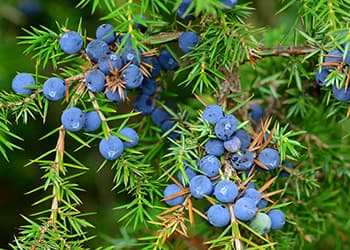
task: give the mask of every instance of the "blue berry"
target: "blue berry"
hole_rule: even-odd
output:
[[[240,129],[236,131],[234,135],[240,139],[241,145],[240,149],[246,149],[250,146],[251,142],[251,138],[249,134],[244,130],[242,129]]]
[[[234,214],[236,217],[237,218],[242,221],[248,221],[254,218],[256,212],[256,208],[255,201],[249,198],[245,197],[241,197],[241,198],[237,200],[234,206]]]
[[[274,209],[269,212],[268,213],[269,218],[270,216],[271,222],[271,229],[276,230],[280,229],[284,226],[285,222],[285,216],[283,212],[281,210],[277,209]]]
[[[233,154],[231,158],[231,163],[233,167],[237,170],[246,170],[250,169],[253,164],[254,160],[254,158],[252,154],[249,150],[245,149],[244,149],[241,151]]]
[[[238,194],[238,188],[236,184],[233,181],[229,180],[220,180],[216,185],[214,189],[214,194],[217,199],[221,202],[226,203],[230,203],[234,201]]]
[[[205,120],[212,124],[214,124],[220,120],[220,119],[224,117],[224,113],[222,107],[218,105],[208,105],[204,110],[202,116],[203,120]]]
[[[85,83],[85,84],[87,88],[88,89],[93,92],[101,92],[104,90],[105,86],[105,75],[101,70],[96,69],[89,71],[86,76]]]
[[[124,88],[122,92],[123,93],[122,97],[120,94],[118,90],[118,89],[114,92],[113,92],[109,90],[106,93],[106,95],[107,99],[108,99],[113,102],[122,103],[125,99],[126,101],[127,93],[127,92],[125,88]]]
[[[187,11],[192,1],[193,0],[183,0],[178,7],[177,12],[179,17],[187,21],[193,18],[193,16],[189,14],[192,12],[193,12],[192,10],[188,12],[190,13],[186,15],[185,14]]]
[[[152,78],[144,78],[144,79],[140,87],[141,94],[143,95],[147,95],[151,96],[155,93],[157,89],[157,85],[156,81]]]
[[[345,87],[338,89],[335,83],[332,87],[332,92],[335,97],[338,101],[346,102],[350,101],[350,85],[345,91]]]
[[[330,62],[342,62],[343,60],[343,52],[338,49],[337,49],[335,50],[334,50],[330,52],[326,56],[324,60],[325,63]]]
[[[259,191],[254,188],[247,188],[242,197],[246,197],[251,199],[255,202],[256,206],[260,201],[261,199],[261,195]]]
[[[139,140],[139,138],[137,132],[132,128],[128,127],[124,127],[120,132],[120,134],[128,138],[132,141],[124,141],[124,147],[127,148],[131,148],[137,145]]]
[[[326,79],[330,72],[328,68],[324,67],[323,66],[320,73],[318,69],[316,70],[315,79],[317,84],[321,87],[325,87],[327,84]]]
[[[237,2],[237,0],[220,0],[221,4],[222,2],[224,6],[222,6],[222,9],[227,10],[227,9],[231,9],[236,6]]]
[[[216,136],[220,139],[225,141],[231,139],[233,136],[236,130],[237,124],[238,126],[238,121],[235,119],[233,115],[229,116],[225,116],[216,122],[214,129]]]
[[[43,93],[46,98],[51,101],[58,101],[64,98],[65,96],[66,90],[66,86],[63,80],[59,78],[55,77],[52,77],[45,81],[44,85],[43,86]]]
[[[13,91],[20,94],[29,95],[32,93],[32,89],[27,88],[27,86],[33,86],[35,85],[35,81],[34,77],[31,74],[27,73],[19,73],[13,78],[12,83],[12,87]]]
[[[118,137],[111,135],[110,134],[107,140],[104,138],[100,141],[99,146],[99,151],[103,158],[104,158],[108,160],[114,160],[118,158],[123,152],[124,148],[124,144],[123,143]]]
[[[162,109],[156,108],[155,108],[152,113],[151,116],[152,121],[158,126],[161,126],[162,123],[168,119],[171,118],[171,115],[166,111]]]
[[[65,33],[64,33],[60,39],[59,42],[60,47],[62,50],[63,51],[68,54],[74,54],[78,52],[82,49],[83,43],[83,39],[80,35],[80,34],[74,31],[69,31]]]
[[[160,53],[159,58],[160,66],[166,70],[174,70],[178,65],[177,61],[176,60],[170,53],[168,50],[164,50]]]
[[[141,112],[143,115],[147,115],[151,114],[155,106],[155,103],[151,96],[146,95],[142,95],[137,98],[136,99],[134,103],[134,107],[137,112]]]
[[[213,177],[218,175],[219,174],[219,170],[221,167],[221,163],[219,159],[216,156],[212,155],[208,155],[204,157],[200,160],[200,162],[199,167],[202,172],[209,177]]]
[[[114,42],[116,37],[115,35],[114,28],[111,24],[101,24],[96,30],[96,38],[102,40],[108,44]]]
[[[111,70],[114,71],[117,69],[118,69],[118,71],[123,67],[123,63],[121,58],[120,56],[113,53],[111,53],[107,55],[100,58],[99,58],[98,62],[98,66],[101,71],[106,74],[111,74]]]
[[[220,156],[224,154],[224,142],[218,139],[209,139],[205,144],[205,151],[209,154],[217,156]]]
[[[86,132],[91,132],[96,130],[100,128],[101,124],[101,119],[98,113],[98,112],[95,111],[85,112],[85,120],[83,128]]]
[[[213,204],[208,210],[207,214],[209,223],[214,226],[217,227],[223,227],[227,226],[230,222],[231,217],[229,211],[225,206],[218,204]]]
[[[97,39],[92,41],[87,45],[86,50],[86,52],[90,59],[94,62],[98,62],[99,59],[110,54],[111,53],[107,43],[102,40]]]
[[[79,108],[75,107],[70,107],[72,108],[69,108],[64,111],[63,112],[61,116],[61,121],[63,125],[63,126],[66,130],[74,132],[78,131],[82,129],[85,123],[85,114]]]
[[[151,64],[153,68],[151,69],[151,73],[152,77],[155,77],[159,75],[161,70],[161,66],[159,61],[157,57],[156,59],[155,57],[151,59],[152,63],[153,64]]]
[[[139,67],[133,64],[130,64],[126,69],[122,71],[122,79],[125,83],[126,87],[129,89],[134,89],[140,86],[141,85],[144,78],[141,71],[140,71]]]
[[[264,234],[270,231],[271,227],[271,220],[269,216],[267,214],[263,213],[258,213],[252,220],[249,225],[253,230],[259,234]]]
[[[264,148],[260,153],[257,159],[262,163],[270,170],[272,170],[279,166],[280,162],[280,157],[278,151],[274,150],[276,149],[268,148]]]
[[[141,54],[138,50],[134,50],[133,48],[128,46],[122,55],[122,60],[124,64],[128,64],[126,63],[130,62],[135,65],[139,65],[141,60]]]
[[[181,188],[175,184],[171,184],[167,186],[164,191],[164,198],[168,197],[177,193],[181,191]],[[182,195],[179,196],[171,199],[165,200],[165,204],[166,203],[171,206],[174,206],[182,204],[184,201],[184,196]]]
[[[266,207],[267,207],[268,203],[268,201],[267,200],[263,198],[264,199],[262,199],[258,202],[257,207],[258,209],[262,209]],[[261,195],[265,194],[266,193],[262,192]]]
[[[41,10],[41,6],[40,6],[39,2],[31,0],[25,0],[23,3],[23,1],[20,3],[19,4],[18,8],[27,18],[35,16],[39,14]]]
[[[197,175],[191,179],[189,187],[190,189],[191,194],[196,198],[199,199],[203,198],[203,195],[209,195],[211,194],[213,190],[213,186],[212,183],[208,177],[204,175]]]
[[[171,120],[168,120],[164,121],[161,125],[161,129],[163,133],[165,133],[169,130],[173,128],[175,124],[175,122]],[[169,137],[173,139],[177,139],[180,135],[177,132],[173,131],[172,132],[168,134],[168,138]]]
[[[146,21],[146,17],[142,15],[137,15],[135,22],[138,29],[143,33],[145,33],[147,29],[147,28],[144,24],[143,25],[144,21]]]
[[[187,53],[191,51],[196,45],[199,41],[199,37],[196,33],[189,31],[185,32],[183,32],[180,36],[178,42],[179,46],[182,51],[182,52]]]
[[[264,110],[260,105],[256,104],[252,104],[251,106],[250,104],[251,111],[250,116],[253,121],[257,123],[263,116],[264,112]]]
[[[281,163],[285,166],[283,167],[289,168],[293,168],[293,163],[287,160],[286,160]],[[284,170],[280,172],[279,176],[282,177],[288,177],[290,175],[289,172],[288,172]]]
[[[196,176],[197,176],[197,172],[193,169],[191,167],[187,167],[187,165],[184,169],[186,174],[189,181],[191,181],[192,178]],[[185,185],[185,177],[184,179],[183,175],[181,171],[179,171],[177,176],[179,181],[183,184]]]
[[[228,152],[232,152],[233,153],[238,151],[241,147],[241,143],[240,139],[236,136],[235,136],[230,139],[224,142],[224,147]]]

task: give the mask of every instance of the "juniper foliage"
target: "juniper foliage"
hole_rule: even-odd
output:
[[[56,124],[41,135],[40,141],[57,141],[54,145],[29,161],[25,166],[34,169],[40,169],[41,176],[27,194],[41,196],[34,203],[35,213],[22,215],[22,226],[14,231],[8,246],[14,249],[273,249],[312,249],[327,244],[333,249],[349,249],[349,222],[348,213],[350,177],[349,138],[349,120],[350,110],[348,102],[337,101],[332,92],[332,86],[348,88],[350,76],[350,66],[343,62],[325,64],[331,50],[338,49],[344,53],[344,61],[350,49],[349,13],[347,0],[323,0],[279,1],[275,13],[281,24],[273,26],[264,25],[254,17],[261,6],[260,2],[239,1],[233,9],[224,9],[220,0],[193,0],[186,13],[194,17],[189,21],[178,18],[177,10],[182,1],[148,0],[144,1],[80,0],[75,7],[99,19],[93,29],[84,25],[88,22],[83,18],[55,20],[54,25],[25,27],[17,42],[24,54],[36,66],[33,75],[37,82],[31,95],[25,96],[5,90],[0,91],[0,154],[10,165],[11,155],[23,153],[22,139],[27,137],[15,129],[15,124],[44,123],[48,128],[53,120]],[[197,163],[204,154],[204,144],[211,138],[215,138],[212,125],[202,118],[202,111],[208,104],[220,104],[226,113],[233,114],[241,121],[238,128],[248,130],[254,141],[249,149],[256,153],[268,145],[278,149],[282,162],[278,169],[264,174],[252,172],[239,174],[228,170],[228,159],[222,159],[224,166],[220,173],[220,178],[230,178],[239,184],[241,191],[252,180],[269,201],[269,206],[260,210],[266,212],[273,208],[282,208],[287,218],[284,229],[260,235],[247,224],[232,217],[228,227],[217,229],[206,223],[206,205],[218,202],[211,196],[204,201],[192,199],[185,184],[189,181],[185,173],[185,166],[198,170]],[[133,92],[126,103],[119,105],[111,102],[101,93],[93,93],[84,87],[85,73],[94,66],[84,52],[67,56],[61,49],[58,42],[63,33],[69,30],[77,31],[84,39],[84,47],[95,35],[95,29],[101,23],[111,23],[120,41],[114,52],[122,54],[125,44],[142,51],[142,57],[152,57],[167,49],[179,65],[174,72],[163,70],[157,79],[156,106],[167,111],[175,125],[167,132],[154,125],[150,117],[144,116],[134,110],[132,102],[138,94]],[[65,129],[58,120],[51,117],[55,108],[61,110],[77,105],[85,111],[97,110],[102,121],[100,132],[71,132]],[[110,194],[118,194],[119,200],[100,215],[91,207],[85,206],[84,199],[90,191],[83,181],[86,176],[97,179],[107,171],[110,175]],[[135,129],[140,137],[136,148],[127,148],[116,161],[103,160],[97,153],[98,142],[112,134],[127,141],[119,132],[127,125]],[[51,75],[64,79],[68,88],[65,99],[55,104],[49,102],[42,93],[42,85]],[[186,199],[182,205],[168,207],[163,199],[163,189],[170,183],[177,183]],[[178,47],[178,39],[183,31],[195,31],[200,37],[200,42],[189,53],[183,54]],[[324,67],[330,67],[330,72],[326,79],[326,86],[320,88],[315,82],[315,74]],[[250,116],[252,103],[264,106],[264,117],[259,121],[253,121]],[[102,216],[117,232],[105,232],[100,222]],[[149,76],[152,66],[140,63],[140,68],[145,77]],[[123,83],[117,82],[114,90],[121,93]],[[179,172],[185,177],[183,185],[176,179]],[[146,31],[139,30],[138,25],[146,26]],[[20,64],[12,72],[22,71]],[[288,161],[293,163],[293,169],[287,166]]]

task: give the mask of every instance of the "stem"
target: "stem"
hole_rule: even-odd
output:
[[[56,150],[56,154],[54,163],[52,164],[51,171],[56,173],[59,176],[60,171],[62,171],[62,167],[61,163],[63,159],[64,155],[64,147],[65,129],[61,125],[59,132],[59,136],[57,141]],[[50,222],[54,225],[56,221],[58,209],[59,196],[58,198],[56,187],[54,182],[52,191],[53,201],[52,199],[51,209]],[[57,183],[58,188],[59,187],[59,183]]]
[[[91,102],[95,110],[98,114],[102,122],[105,123],[108,131],[108,134],[111,134],[112,130],[110,129],[108,125],[107,120],[103,113],[101,112],[100,107],[97,101],[96,102],[96,98],[94,94],[95,93],[92,93],[89,89],[88,94],[89,92],[89,96],[91,100]]]

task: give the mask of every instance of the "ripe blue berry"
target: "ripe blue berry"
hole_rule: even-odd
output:
[[[216,156],[212,155],[208,155],[204,157],[200,160],[200,162],[199,167],[202,172],[209,177],[213,177],[219,174],[219,170],[221,167],[221,163],[219,159]]]
[[[104,90],[105,86],[105,75],[101,70],[95,69],[90,71],[89,71],[86,76],[85,83],[86,87],[93,92],[101,92]]]
[[[133,64],[130,64],[126,69],[122,71],[122,79],[125,83],[126,87],[129,89],[133,89],[138,87],[141,85],[144,78],[141,71],[140,71],[139,67]]]
[[[182,51],[182,52],[187,53],[191,51],[196,45],[199,41],[199,37],[196,33],[189,31],[185,32],[183,32],[180,36],[178,42],[179,46]]]
[[[224,147],[228,152],[232,152],[233,153],[238,151],[241,147],[241,143],[240,139],[236,136],[235,136],[230,139],[224,142]]]
[[[293,163],[287,160],[283,161],[284,168],[285,167],[290,169],[293,168]],[[280,172],[279,176],[282,177],[288,177],[290,175],[289,172],[288,172],[284,170]]]
[[[242,197],[246,197],[252,199],[255,203],[256,206],[260,201],[261,199],[261,195],[259,191],[254,188],[248,188],[244,193]]]
[[[108,44],[114,42],[116,37],[115,35],[114,28],[111,24],[101,24],[96,30],[96,38],[102,40]]]
[[[161,67],[159,61],[156,57],[143,57],[141,61],[149,65],[145,65],[150,73],[151,73],[152,78],[154,78],[159,75],[160,71],[161,71]]]
[[[161,129],[163,133],[165,133],[169,130],[173,128],[175,126],[175,122],[171,120],[168,120],[164,121],[161,125]],[[180,136],[177,132],[173,131],[168,134],[168,136],[169,138],[176,139]]]
[[[168,50],[164,50],[160,53],[159,58],[160,66],[166,70],[174,70],[178,65],[177,61],[176,60],[170,53]]]
[[[151,96],[156,92],[157,88],[157,82],[152,78],[144,78],[142,84],[140,86],[140,90],[142,95],[147,95]]]
[[[94,62],[98,62],[99,59],[111,53],[107,43],[102,40],[97,39],[92,41],[87,45],[86,50],[86,52],[90,59]]]
[[[69,131],[75,132],[80,130],[83,128],[85,121],[85,114],[79,108],[75,107],[70,107],[72,108],[69,108],[64,111],[63,112],[61,116],[61,121],[63,125],[64,128]]]
[[[128,127],[124,127],[120,132],[120,134],[128,138],[132,141],[124,141],[124,147],[127,148],[131,148],[137,145],[139,140],[139,138],[137,132],[132,128]]]
[[[100,58],[99,58],[98,62],[98,66],[101,71],[106,74],[111,74],[111,70],[114,71],[117,69],[118,69],[118,71],[123,67],[123,63],[121,58],[120,56],[113,53],[111,53],[107,55]]]
[[[249,150],[245,149],[244,149],[241,151],[233,154],[231,158],[231,163],[233,167],[237,170],[246,170],[250,169],[253,164],[254,160],[254,158],[252,154]]]
[[[64,33],[60,39],[59,42],[59,44],[62,50],[63,51],[68,54],[74,54],[78,52],[82,49],[83,43],[83,39],[80,35],[80,34],[74,31],[69,31],[65,33]]]
[[[236,6],[237,2],[237,0],[220,0],[221,4],[222,2],[224,6],[222,6],[222,9],[227,10],[227,9],[231,9]]]
[[[267,207],[268,203],[268,201],[267,200],[263,198],[263,199],[260,200],[257,205],[257,208],[260,209]],[[266,193],[262,192],[261,195],[265,194]]]
[[[262,163],[270,170],[272,170],[279,166],[280,162],[280,157],[278,151],[274,150],[276,149],[268,148],[264,148],[260,153],[258,157],[258,160]]]
[[[241,197],[241,198],[237,200],[234,206],[234,214],[239,220],[243,221],[247,221],[253,219],[255,215],[256,211],[256,206],[254,200],[245,197]]]
[[[152,121],[158,126],[161,126],[162,123],[168,119],[171,118],[171,115],[166,111],[162,109],[156,108],[155,108],[152,113],[151,116]]]
[[[249,134],[244,130],[242,129],[240,129],[236,131],[234,135],[239,138],[241,142],[241,146],[240,149],[246,149],[250,146],[251,142],[251,138]]]
[[[285,216],[283,212],[281,210],[277,209],[274,209],[269,212],[268,213],[269,218],[270,216],[271,222],[271,229],[275,230],[280,229],[284,226],[285,222]]]
[[[218,139],[209,139],[205,144],[205,151],[209,154],[214,155],[219,157],[220,156],[224,154],[224,142]]]
[[[106,93],[106,95],[107,99],[108,99],[113,102],[122,103],[125,99],[126,101],[127,93],[127,92],[125,88],[122,90],[122,94],[121,96],[118,90],[117,90],[114,92],[113,92],[109,90]]]
[[[35,85],[35,80],[33,76],[31,74],[27,73],[19,73],[13,78],[12,83],[12,87],[13,91],[20,94],[29,95],[32,93],[32,89],[27,88],[26,86],[31,86]]]
[[[350,87],[348,87],[345,91],[345,87],[338,89],[335,83],[332,87],[332,92],[335,97],[338,101],[346,102],[350,101]]]
[[[175,194],[181,191],[181,188],[175,184],[169,184],[165,189],[163,194],[165,198]],[[171,206],[174,206],[182,204],[184,201],[184,196],[182,195],[179,196],[171,199],[165,200],[165,204],[166,203]]]
[[[324,67],[322,67],[321,72],[317,69],[316,71],[315,78],[317,84],[321,87],[325,87],[327,85],[326,80],[326,79],[330,72],[328,68]]]
[[[124,64],[128,64],[126,63],[130,62],[135,65],[139,65],[141,60],[141,54],[139,50],[134,50],[132,47],[128,46],[125,50],[123,54],[122,55],[122,60]]]
[[[271,227],[271,220],[269,216],[267,214],[263,213],[258,213],[252,220],[249,225],[253,230],[259,234],[264,234],[270,231]]]
[[[218,204],[213,204],[208,210],[207,214],[209,223],[214,226],[217,227],[223,227],[227,226],[230,222],[231,217],[229,211],[225,206]]]
[[[151,96],[145,95],[141,95],[135,100],[134,105],[134,107],[137,112],[141,112],[144,116],[145,115],[151,114],[155,106],[155,103]]]
[[[224,117],[224,113],[221,107],[222,106],[216,105],[208,105],[204,110],[202,116],[203,120],[205,120],[212,124],[214,124],[220,120],[220,119]]]
[[[213,186],[212,183],[208,177],[204,175],[197,175],[191,179],[189,187],[190,189],[191,194],[196,198],[199,199],[203,198],[203,195],[209,195],[211,194],[213,190]]]
[[[330,52],[326,56],[324,60],[325,63],[334,62],[342,62],[343,60],[343,52],[338,49],[337,49],[335,50],[334,50]]]
[[[138,29],[143,33],[145,33],[147,29],[147,28],[144,24],[146,20],[146,17],[142,15],[138,15],[134,18],[135,20],[135,22]]]
[[[236,126],[238,125],[238,121],[234,118],[233,114],[232,116],[225,116],[216,122],[216,123],[214,128],[216,136],[220,139],[225,141],[231,139],[233,136],[236,130]]]
[[[192,178],[196,176],[197,176],[197,172],[193,169],[191,167],[187,167],[187,165],[184,169],[186,174],[189,181],[191,181]],[[179,181],[183,184],[185,185],[186,183],[185,178],[184,178],[182,173],[183,172],[179,171],[177,176]]]
[[[100,128],[101,124],[101,119],[98,113],[98,112],[95,111],[85,112],[85,120],[83,128],[86,132],[91,132],[96,130]]]
[[[179,17],[187,21],[193,18],[193,16],[189,14],[185,15],[185,13],[187,13],[189,7],[192,1],[193,0],[183,0],[178,7],[178,8],[177,12]],[[192,11],[193,10],[189,11],[190,14]]]
[[[214,194],[217,199],[221,202],[226,203],[230,203],[234,201],[238,194],[238,188],[236,184],[233,181],[229,180],[220,180],[216,185],[214,189]]]
[[[251,106],[250,104],[251,111],[250,116],[253,121],[257,123],[262,117],[264,113],[264,109],[259,105],[257,104],[252,104]]]
[[[123,142],[117,137],[110,134],[107,140],[104,138],[100,141],[99,146],[99,151],[103,158],[104,158],[108,160],[114,160],[118,158],[123,152],[124,148]]]
[[[52,77],[45,81],[44,85],[43,86],[43,93],[46,98],[51,101],[58,101],[64,98],[65,96],[66,90],[66,86],[63,80],[59,78],[55,77]]]

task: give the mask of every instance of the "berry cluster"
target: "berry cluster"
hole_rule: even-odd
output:
[[[238,129],[239,122],[233,114],[225,114],[219,105],[209,105],[203,112],[202,117],[204,121],[213,125],[216,138],[210,138],[204,145],[205,155],[196,163],[197,169],[192,168],[189,164],[185,164],[184,170],[185,177],[182,172],[178,173],[176,184],[171,184],[166,187],[164,191],[164,199],[167,204],[171,206],[184,205],[186,198],[185,193],[190,193],[190,196],[199,199],[207,198],[212,204],[206,212],[207,218],[210,224],[216,227],[224,227],[228,225],[236,219],[245,222],[250,222],[250,226],[258,233],[262,234],[267,232],[271,229],[278,229],[282,228],[285,222],[285,217],[282,211],[278,209],[273,209],[274,205],[267,208],[268,203],[272,201],[268,199],[269,195],[264,192],[264,189],[256,189],[254,184],[251,180],[253,176],[253,170],[266,171],[276,169],[280,164],[280,159],[279,152],[271,147],[256,147],[253,143],[251,136],[244,129]]]
[[[317,84],[321,87],[327,86],[327,79],[333,71],[342,71],[344,66],[350,66],[350,53],[345,54],[341,50],[337,49],[332,51],[325,57],[324,62],[321,68],[321,71],[319,70],[316,71],[315,79]],[[332,84],[332,92],[336,99],[343,102],[347,102],[350,101],[350,89],[346,86],[347,87],[338,88],[337,84]]]

